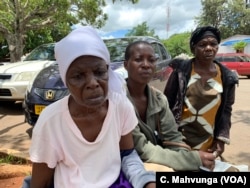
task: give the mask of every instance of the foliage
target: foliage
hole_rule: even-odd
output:
[[[0,153],[0,165],[1,163],[14,164],[26,164],[29,162],[25,159],[23,159],[10,154],[6,154]]]
[[[244,42],[245,41],[241,41],[239,42],[238,42],[233,45],[233,49],[237,51],[238,52],[239,51],[243,52],[245,47],[246,47],[248,43]]]
[[[159,38],[156,34],[155,36],[155,32],[154,29],[149,30],[151,29],[147,26],[147,22],[143,22],[143,23],[136,26],[132,28],[133,29],[129,31],[125,36],[151,36],[156,38],[159,39]]]
[[[202,14],[198,17],[195,18],[198,25],[211,25],[219,28],[221,32],[222,38],[227,38],[233,35],[240,34],[242,34],[249,35],[250,33],[249,27],[250,23],[250,9],[246,7],[245,1],[243,0],[235,0],[231,1],[223,0],[201,0],[202,8]]]
[[[183,53],[187,54],[192,56],[192,54],[189,47],[189,40],[191,33],[189,32],[185,32],[180,34],[175,34],[171,36],[170,37],[170,38],[166,40],[162,40],[163,43],[166,47],[170,53],[172,57],[178,56],[179,55]]]
[[[198,25],[211,25],[215,27],[219,27],[222,20],[222,17],[224,9],[222,5],[228,1],[226,0],[201,0],[202,10],[202,14],[198,17],[194,18],[198,21]]]
[[[161,40],[161,41],[167,49],[173,58],[174,57],[184,53],[185,54],[192,56],[192,54],[189,48],[189,40],[191,33],[189,32],[184,32],[186,33],[176,34],[172,35],[169,39],[163,40]],[[159,38],[156,34],[155,36],[155,32],[152,28],[151,31],[149,27],[148,27],[146,22],[142,22],[144,23],[137,25],[137,26],[132,28],[132,30],[127,33],[126,36],[151,36],[156,38],[159,39]]]
[[[100,29],[105,23],[108,18],[108,15],[103,13],[102,9],[106,4],[105,0],[32,0],[28,1],[24,0],[17,0],[13,1],[5,0],[0,0],[0,48],[2,48],[0,52],[0,60],[7,55],[10,54],[12,62],[20,59],[22,55],[30,51],[40,44],[58,41],[70,31],[72,25],[80,23],[82,25],[92,25]],[[246,8],[245,1],[241,0],[228,1],[226,0],[201,0],[202,8],[201,15],[196,17],[195,18],[197,25],[210,25],[220,28],[222,39],[228,38],[233,35],[240,34],[250,35],[249,24],[250,26],[250,8]],[[188,31],[181,34],[175,34],[168,39],[163,41],[173,57],[183,53],[191,55],[188,43],[190,35]],[[148,27],[146,22],[143,22],[128,32],[126,36],[137,35],[135,36],[143,35],[152,36],[159,39],[154,30]],[[139,2],[139,0],[126,0],[134,4]],[[111,0],[114,3],[119,0]]]
[[[126,1],[130,1],[134,4],[139,2],[139,0],[128,0]],[[112,1],[114,4],[116,0],[112,0]],[[123,0],[119,0],[121,1]]]
[[[105,23],[108,18],[108,15],[104,13],[102,8],[107,5],[106,4],[105,0],[28,0],[17,0],[13,1],[5,0],[0,0],[0,48],[6,42],[7,44],[11,60],[13,62],[20,60],[21,56],[40,44],[59,40],[67,34],[71,30],[71,26],[75,24],[88,25],[92,25],[100,29]],[[139,0],[128,0],[126,1],[131,2],[134,4],[139,2]],[[4,55],[0,54],[0,60]],[[114,4],[117,0],[113,0]]]
[[[64,28],[68,32],[72,24],[81,23],[79,24],[85,25],[89,24],[98,27],[102,27],[107,19],[107,15],[102,12],[102,7],[106,5],[104,0],[100,0],[96,1],[82,0],[42,0],[32,0],[28,1],[22,0],[18,0],[12,1],[2,0],[0,3],[0,34],[6,41],[8,45],[10,54],[11,62],[14,62],[20,60],[26,43],[30,44],[29,41],[26,42],[28,36],[32,36],[33,33],[37,37],[36,41],[42,38],[42,42],[46,37],[50,38],[50,30],[52,30],[60,24],[60,28]],[[47,34],[41,38],[41,33]]]

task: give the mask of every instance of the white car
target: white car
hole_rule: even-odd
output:
[[[30,81],[44,68],[54,63],[55,63],[54,50],[54,43],[46,44],[39,46],[33,50],[23,60],[19,62],[13,63],[8,63],[0,66],[0,101],[23,101],[27,87]]]
[[[128,77],[128,73],[126,69],[125,69],[123,65],[122,67],[120,67],[114,70],[114,72],[118,73],[123,79],[127,79]]]

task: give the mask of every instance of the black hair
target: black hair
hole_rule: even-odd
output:
[[[125,54],[125,61],[126,61],[130,58],[131,54],[131,51],[133,47],[139,44],[145,44],[151,46],[152,46],[149,42],[140,40],[136,41],[135,41],[131,43],[126,47]]]

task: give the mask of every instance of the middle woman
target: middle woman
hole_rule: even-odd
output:
[[[133,104],[134,106],[139,123],[133,132],[135,147],[142,160],[146,163],[161,165],[171,168],[176,171],[198,171],[200,166],[203,166],[212,170],[214,168],[215,160],[215,156],[211,153],[200,151],[191,151],[188,145],[183,142],[182,134],[177,130],[177,126],[174,118],[169,108],[167,99],[163,93],[149,85],[149,83],[154,75],[157,59],[155,52],[151,44],[145,41],[137,41],[128,45],[125,51],[125,57],[124,66],[128,72],[127,85],[127,95]]]

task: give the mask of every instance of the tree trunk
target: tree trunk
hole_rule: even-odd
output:
[[[23,47],[24,49],[23,43],[23,39],[22,34],[11,34],[7,36],[7,41],[9,48],[10,58],[10,62],[15,62],[20,61],[23,54]]]

